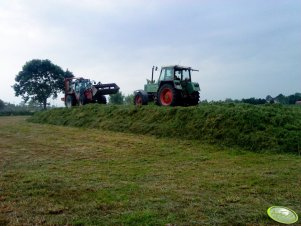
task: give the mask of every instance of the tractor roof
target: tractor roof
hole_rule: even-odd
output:
[[[171,68],[184,69],[191,69],[191,67],[182,66],[178,65],[169,65],[167,66],[162,66],[162,68]]]

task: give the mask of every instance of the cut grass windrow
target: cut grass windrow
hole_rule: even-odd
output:
[[[157,137],[167,137],[175,139],[185,139],[202,141],[211,144],[215,144],[224,145],[230,147],[238,147],[256,152],[270,151],[287,152],[301,154],[301,106],[265,105],[257,106],[245,104],[203,104],[198,107],[176,107],[170,108],[154,106],[145,106],[141,107],[129,106],[114,106],[96,105],[94,104],[70,109],[64,108],[40,112],[29,118],[31,122],[45,123],[59,125],[101,129],[120,132],[153,135]]]

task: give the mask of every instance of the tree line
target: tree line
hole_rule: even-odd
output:
[[[244,98],[240,100],[236,99],[234,100],[230,98],[227,98],[223,101],[211,101],[214,102],[235,103],[244,103],[256,105],[267,104],[278,104],[289,105],[293,105],[297,103],[297,101],[301,101],[301,93],[297,93],[290,95],[286,96],[282,94],[277,95],[276,97],[272,97],[271,95],[267,95],[266,98],[253,98],[255,97],[249,98]],[[207,99],[200,102],[203,103],[208,103]]]

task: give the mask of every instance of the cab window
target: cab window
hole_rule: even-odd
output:
[[[183,69],[182,72],[182,80],[190,81],[190,70],[186,69]]]
[[[160,81],[165,80],[173,80],[173,68],[163,68],[161,71],[160,77],[159,79]]]
[[[181,75],[182,73],[180,72],[183,72],[179,70],[175,70],[175,80],[180,80],[181,79]]]
[[[159,81],[165,80],[164,79],[165,73],[165,69],[161,69],[160,78],[159,76]]]
[[[79,92],[80,88],[78,82],[75,82],[74,85],[75,88],[75,92]]]

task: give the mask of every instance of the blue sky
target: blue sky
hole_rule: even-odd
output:
[[[199,69],[194,75],[194,80],[200,83],[201,91],[201,99],[217,100],[229,98],[236,99],[255,97],[275,96],[281,93],[288,95],[301,91],[301,0],[295,0],[185,0],[118,0],[114,1],[104,0],[59,0],[55,1],[45,0],[1,0],[0,5],[0,57],[1,67],[0,100],[18,104],[22,99],[14,97],[13,85],[15,76],[26,62],[32,59],[50,59],[53,63],[71,71],[77,76],[82,76],[103,82],[116,82],[124,94],[130,94],[136,89],[142,88],[146,80],[150,75],[152,66],[178,64]],[[56,105],[61,102],[48,100]]]

